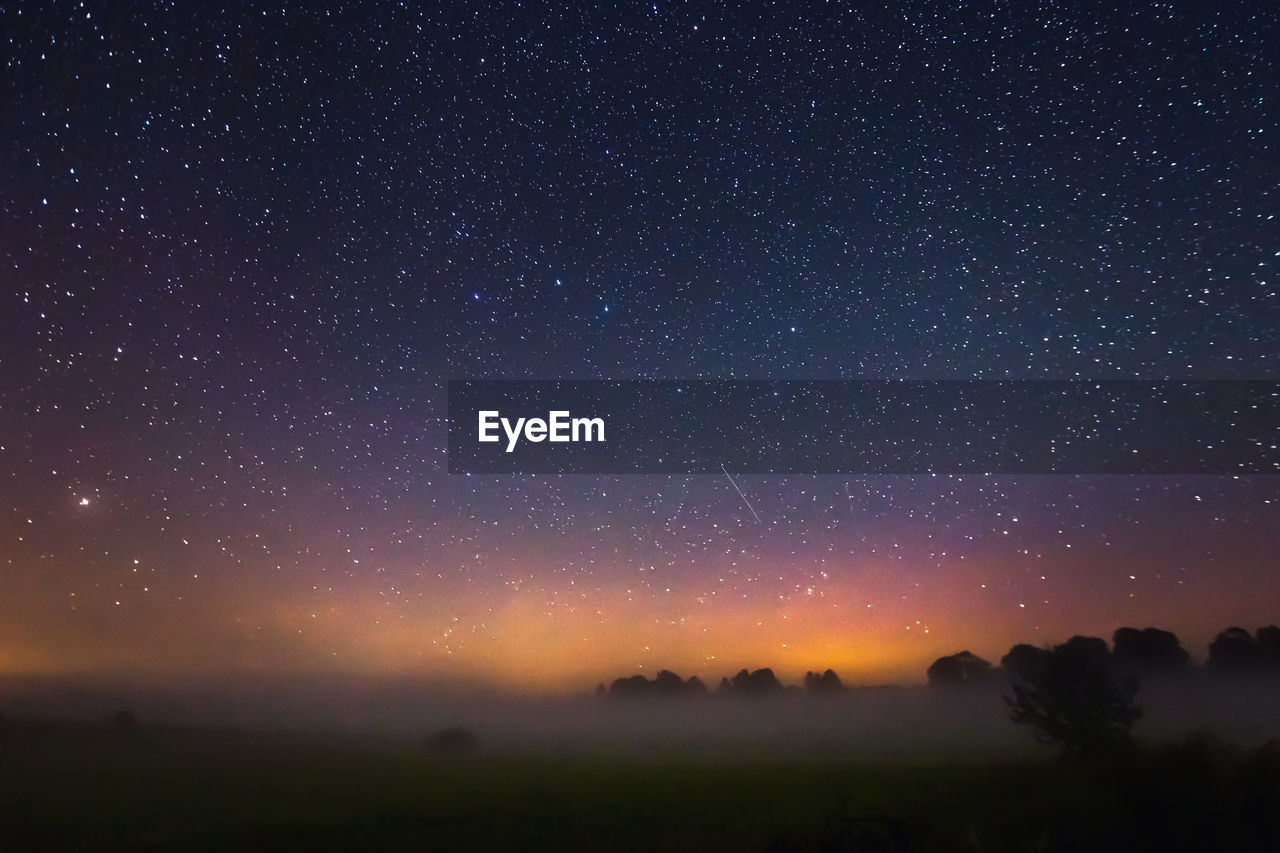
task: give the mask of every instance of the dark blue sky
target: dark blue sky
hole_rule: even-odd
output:
[[[760,524],[724,478],[455,477],[445,473],[443,388],[447,378],[1277,378],[1280,135],[1280,16],[1270,3],[903,3],[869,7],[636,3],[613,7],[360,3],[331,7],[125,3],[5,4],[0,19],[8,57],[0,77],[8,118],[0,189],[0,543],[0,671],[143,669],[421,670],[532,684],[571,684],[664,665],[713,677],[755,664],[788,671],[842,664],[845,678],[916,678],[929,659],[965,646],[997,658],[1013,640],[1044,641],[1141,622],[1179,631],[1195,653],[1218,627],[1275,621],[1278,488],[1274,480],[1134,478],[745,478]]]

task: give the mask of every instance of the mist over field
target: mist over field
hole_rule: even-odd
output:
[[[900,761],[989,759],[1048,755],[1025,728],[1011,724],[1004,681],[958,689],[917,686],[854,687],[833,695],[815,696],[794,690],[763,696],[707,695],[641,698],[612,695],[525,695],[415,679],[275,678],[258,676],[214,679],[6,678],[0,685],[0,710],[10,719],[104,722],[123,709],[131,712],[139,724],[275,732],[364,734],[416,740],[442,729],[462,726],[475,734],[483,752],[497,754],[600,755],[641,758],[794,759],[830,758]],[[1136,697],[1143,714],[1132,730],[1138,742],[1164,742],[1207,731],[1240,747],[1255,747],[1280,736],[1280,680],[1273,677],[1217,675],[1198,672],[1179,677],[1146,679]]]

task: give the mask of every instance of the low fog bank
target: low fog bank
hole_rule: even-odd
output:
[[[842,758],[900,761],[954,760],[1048,754],[1027,728],[1011,724],[1001,684],[949,689],[933,687],[858,687],[823,697],[791,691],[765,696],[704,695],[671,697],[569,696],[551,698],[509,695],[454,684],[349,678],[269,679],[261,677],[160,681],[13,677],[0,679],[0,712],[9,720],[108,720],[125,709],[138,724],[372,734],[418,740],[443,728],[463,727],[477,735],[481,752],[620,755],[657,758],[697,755],[731,759]],[[1280,678],[1199,675],[1144,682],[1136,699],[1144,714],[1132,730],[1139,740],[1169,741],[1203,730],[1246,748],[1280,738]]]

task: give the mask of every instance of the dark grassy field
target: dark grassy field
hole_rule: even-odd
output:
[[[1071,764],[1049,760],[986,764],[854,764],[843,761],[653,760],[481,754],[451,757],[430,754],[411,741],[350,736],[271,734],[172,728],[11,722],[0,728],[0,850],[270,849],[275,850],[1001,850],[1280,849],[1280,764],[1270,752],[1232,754],[1208,743],[1157,750],[1102,764]]]

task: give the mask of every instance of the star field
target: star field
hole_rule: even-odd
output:
[[[448,378],[1280,379],[1280,67],[1280,14],[1268,3],[1039,3],[753,4],[729,11],[701,4],[559,5],[352,3],[325,8],[130,2],[10,4],[0,8],[6,133],[0,199],[0,672],[251,670],[426,673],[527,687],[582,687],[615,675],[669,668],[715,680],[742,667],[773,666],[784,676],[834,666],[847,682],[920,680],[929,659],[964,648],[996,658],[1011,645],[1151,624],[1177,632],[1195,655],[1220,628],[1277,621],[1280,493],[1275,477],[738,477],[754,515],[725,476],[464,476],[447,474],[444,391]]]

